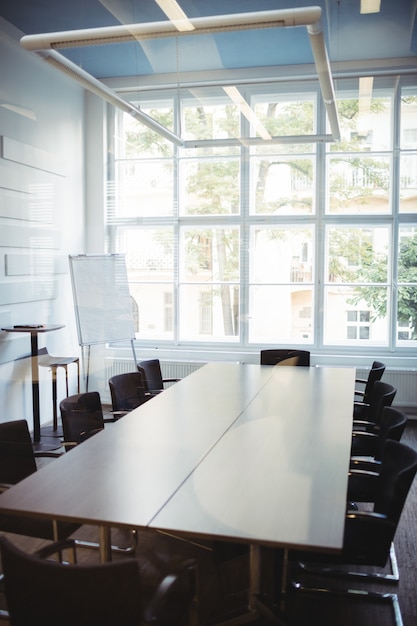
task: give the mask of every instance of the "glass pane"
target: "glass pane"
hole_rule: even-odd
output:
[[[108,189],[108,209],[109,217],[124,217],[167,216],[173,214],[174,199],[173,190],[173,164],[171,160],[165,161],[155,160],[151,161],[131,160],[116,163],[116,182],[109,182]]]
[[[325,287],[324,325],[324,344],[353,345],[388,345],[388,322],[387,311],[388,289],[384,288],[371,286],[366,287],[348,287],[342,285],[338,286]]]
[[[367,157],[359,155],[355,157],[335,158],[329,158],[328,167],[327,212],[338,214],[378,214],[390,212],[390,159],[386,157]]]
[[[212,158],[214,159],[184,160],[180,163],[180,214],[197,215],[238,214],[240,209],[240,164],[238,159],[234,158]]]
[[[180,339],[189,341],[210,342],[216,341],[223,342],[239,342],[239,285],[215,284],[211,285],[194,283],[189,285],[182,285],[179,292],[180,296],[180,307],[179,311],[180,325]]]
[[[239,249],[239,228],[198,228],[181,229],[181,279],[190,282],[198,283],[205,282],[227,282],[238,281],[240,272],[239,267],[240,256]]]
[[[248,320],[249,324],[249,342],[254,343],[271,343],[275,345],[281,342],[308,343],[313,342],[313,331],[314,327],[313,314],[313,292],[311,287],[303,287],[295,286],[258,286],[250,288],[250,304]]]
[[[417,340],[417,226],[405,226],[400,228],[399,239],[398,281],[399,285],[397,301],[397,334],[398,340]]]
[[[172,340],[174,336],[173,309],[172,305],[173,299],[173,285],[157,283],[153,284],[146,284],[137,282],[131,279],[129,272],[129,286],[131,295],[134,301],[134,309],[135,327],[137,339],[142,340]]]
[[[136,228],[130,229],[120,229],[119,233],[118,250],[126,253],[126,264],[128,273],[129,281],[134,283],[143,282],[164,282],[168,281],[173,282],[174,274],[174,241],[172,228],[148,228],[146,229]]]
[[[401,149],[417,149],[417,86],[407,86],[402,88],[401,99]]]
[[[221,87],[209,90],[212,95],[207,96],[207,91],[197,89],[193,91],[192,98],[183,99],[182,104],[182,116],[183,138],[190,141],[195,140],[218,139],[233,138],[240,137],[240,116],[239,109],[227,95]]]
[[[385,151],[391,149],[391,98],[383,97],[372,97],[372,92],[379,93],[372,89],[372,78],[364,77],[364,81],[357,84],[356,97],[345,99],[338,99],[337,106],[342,137],[340,142],[330,145],[330,151],[352,151],[356,152]]]
[[[327,232],[326,250],[327,268],[327,281],[334,283],[386,283],[388,279],[388,251],[389,231],[388,227],[377,227],[373,228],[363,227],[328,227]]]
[[[283,284],[294,283],[313,283],[314,237],[313,227],[289,227],[285,228],[271,227],[253,227],[251,231],[250,258],[250,279],[252,283],[279,283]]]
[[[403,286],[398,288],[398,302],[397,325],[397,340],[402,341],[417,342],[417,285],[410,285],[408,286]]]
[[[118,158],[126,158],[169,157],[173,155],[173,144],[156,132],[150,129],[127,113],[125,113],[119,118],[121,127],[115,140],[117,149],[116,153]],[[163,126],[173,131],[173,124],[174,114],[171,100],[164,99],[163,101],[148,104],[140,105],[141,110],[147,114]]]
[[[300,158],[276,156],[265,158],[251,158],[251,212],[258,214],[310,214],[314,212],[314,167],[315,161],[311,158]]]
[[[256,116],[267,130],[271,136],[282,136],[307,135],[315,133],[315,96],[310,95],[309,99],[297,100],[290,100],[284,95],[265,95],[264,97],[258,96],[254,97],[254,110]]]
[[[402,213],[417,213],[417,154],[406,155],[402,154],[400,158],[400,183],[399,181],[400,193],[399,208]]]

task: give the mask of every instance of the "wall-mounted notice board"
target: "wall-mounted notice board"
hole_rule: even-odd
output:
[[[129,290],[125,258],[124,254],[110,254],[106,255],[70,255],[69,260],[79,344],[81,346],[89,346],[95,344],[127,340],[134,341],[135,335],[132,302]]]

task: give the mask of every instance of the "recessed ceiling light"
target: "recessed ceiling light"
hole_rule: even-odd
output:
[[[363,14],[377,13],[380,12],[380,8],[381,0],[361,0],[360,13]]]

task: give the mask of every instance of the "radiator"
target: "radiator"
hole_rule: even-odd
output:
[[[177,378],[181,379],[192,373],[204,365],[204,362],[169,361],[165,361],[161,360],[161,369],[164,378]],[[108,359],[106,362],[106,379],[108,380],[111,376],[134,371],[134,365],[133,360],[123,359]]]
[[[397,388],[397,393],[393,403],[393,406],[406,410],[406,412],[417,413],[417,370],[386,369],[381,380],[390,384]],[[357,369],[356,372],[358,378],[366,379],[370,371],[366,370]]]

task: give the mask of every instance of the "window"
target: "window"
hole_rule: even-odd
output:
[[[131,291],[137,311],[138,340],[158,345],[230,346],[256,350],[266,344],[297,344],[323,350],[338,347],[405,349],[415,347],[417,338],[417,88],[405,77],[397,90],[395,78],[373,78],[372,97],[364,103],[359,96],[359,79],[338,79],[337,96],[342,137],[338,143],[316,143],[307,136],[325,132],[326,122],[318,87],[313,82],[252,84],[237,87],[213,86],[139,93],[137,103],[144,111],[187,140],[187,148],[178,148],[118,110],[112,120],[110,155],[107,202],[108,252],[125,252]],[[245,114],[238,103],[242,96],[250,108]],[[257,141],[235,140],[249,136]]]

